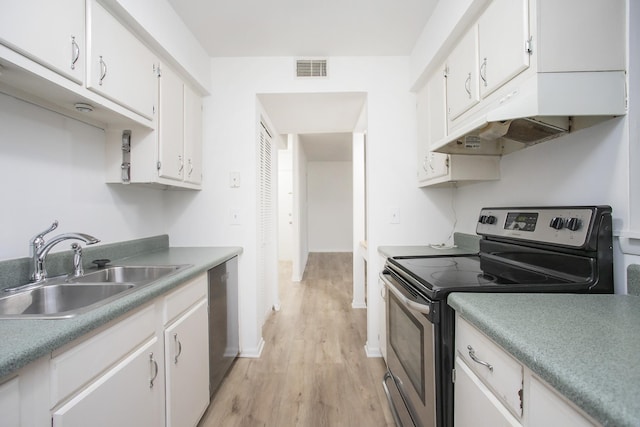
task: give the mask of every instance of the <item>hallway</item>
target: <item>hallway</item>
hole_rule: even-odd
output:
[[[303,281],[291,283],[291,263],[281,261],[279,282],[281,299],[281,310],[273,313],[264,326],[263,333],[265,344],[261,359],[238,358],[200,423],[200,427],[229,426],[248,427],[258,426],[275,427],[299,426],[303,427],[394,426],[381,383],[385,368],[383,358],[366,358],[364,347],[366,336],[366,310],[351,309],[352,277],[352,253],[310,253]]]

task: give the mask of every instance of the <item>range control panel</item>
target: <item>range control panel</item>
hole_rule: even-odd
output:
[[[504,237],[576,247],[580,247],[584,245],[591,227],[591,222],[594,215],[594,208],[580,207],[573,208],[483,208],[479,214],[476,230],[477,234],[482,235]]]

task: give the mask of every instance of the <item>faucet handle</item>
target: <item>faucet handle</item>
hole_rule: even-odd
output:
[[[54,221],[49,228],[35,235],[30,241],[30,247],[32,252],[31,255],[33,255],[34,248],[37,247],[41,246],[44,242],[44,236],[54,230],[58,227],[58,220],[54,220]]]
[[[43,238],[43,236],[49,233],[57,228],[59,223],[58,224],[58,220],[54,220],[54,221],[49,228],[35,235],[31,240],[32,241]]]

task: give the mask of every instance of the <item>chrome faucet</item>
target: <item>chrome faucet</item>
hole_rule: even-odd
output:
[[[54,237],[45,244],[44,236],[54,230],[58,227],[58,222],[56,219],[49,228],[33,237],[30,241],[30,255],[33,260],[33,271],[31,277],[31,283],[40,282],[46,279],[47,275],[45,263],[46,257],[53,246],[63,241],[72,239],[82,241],[88,245],[97,243],[101,240],[87,234],[81,233],[65,233]],[[75,264],[78,260],[74,259],[74,270],[74,274],[78,272],[78,268]],[[73,248],[75,252],[74,257],[79,259],[77,249]]]

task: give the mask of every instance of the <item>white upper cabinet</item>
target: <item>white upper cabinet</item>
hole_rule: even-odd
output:
[[[494,0],[478,20],[480,91],[482,98],[487,96],[511,79],[529,67],[530,58],[529,47],[529,0]]]
[[[179,76],[168,67],[162,66],[159,87],[160,96],[159,109],[158,143],[159,177],[184,183],[187,187],[196,188],[201,184],[202,178],[202,98],[187,85],[183,81]]]
[[[445,65],[436,68],[429,78],[426,84],[417,94],[418,138],[418,186],[430,186],[447,185],[454,182],[469,182],[499,179],[500,174],[499,165],[499,158],[488,156],[464,156],[444,154],[431,151],[433,144],[446,135],[447,125],[447,106],[450,102],[448,89],[449,83],[449,74],[445,77]],[[461,82],[464,95],[464,82]]]
[[[86,4],[90,7],[88,28],[89,42],[87,72],[87,87],[92,90],[128,108],[149,119],[153,119],[157,100],[157,60],[154,54],[135,36],[129,31],[111,14],[95,1],[90,1]]]
[[[183,181],[185,163],[183,146],[184,132],[184,94],[183,83],[179,76],[168,67],[162,66],[159,81],[159,94],[160,98],[159,107],[158,146],[159,168],[158,173],[160,177],[179,181]]]
[[[0,42],[52,70],[80,84],[84,82],[85,62],[85,0],[61,0],[57,1],[37,0],[23,0],[19,1],[4,2],[0,15]]]
[[[446,71],[446,88],[448,111],[449,118],[453,120],[472,107],[479,102],[479,92],[478,77],[479,73],[478,62],[478,26],[473,26],[460,41],[448,57]],[[440,137],[444,137],[444,132]]]
[[[193,91],[189,86],[185,85],[184,90],[184,156],[186,161],[184,177],[185,181],[193,184],[200,185],[202,181],[202,150],[203,114],[202,97]]]

